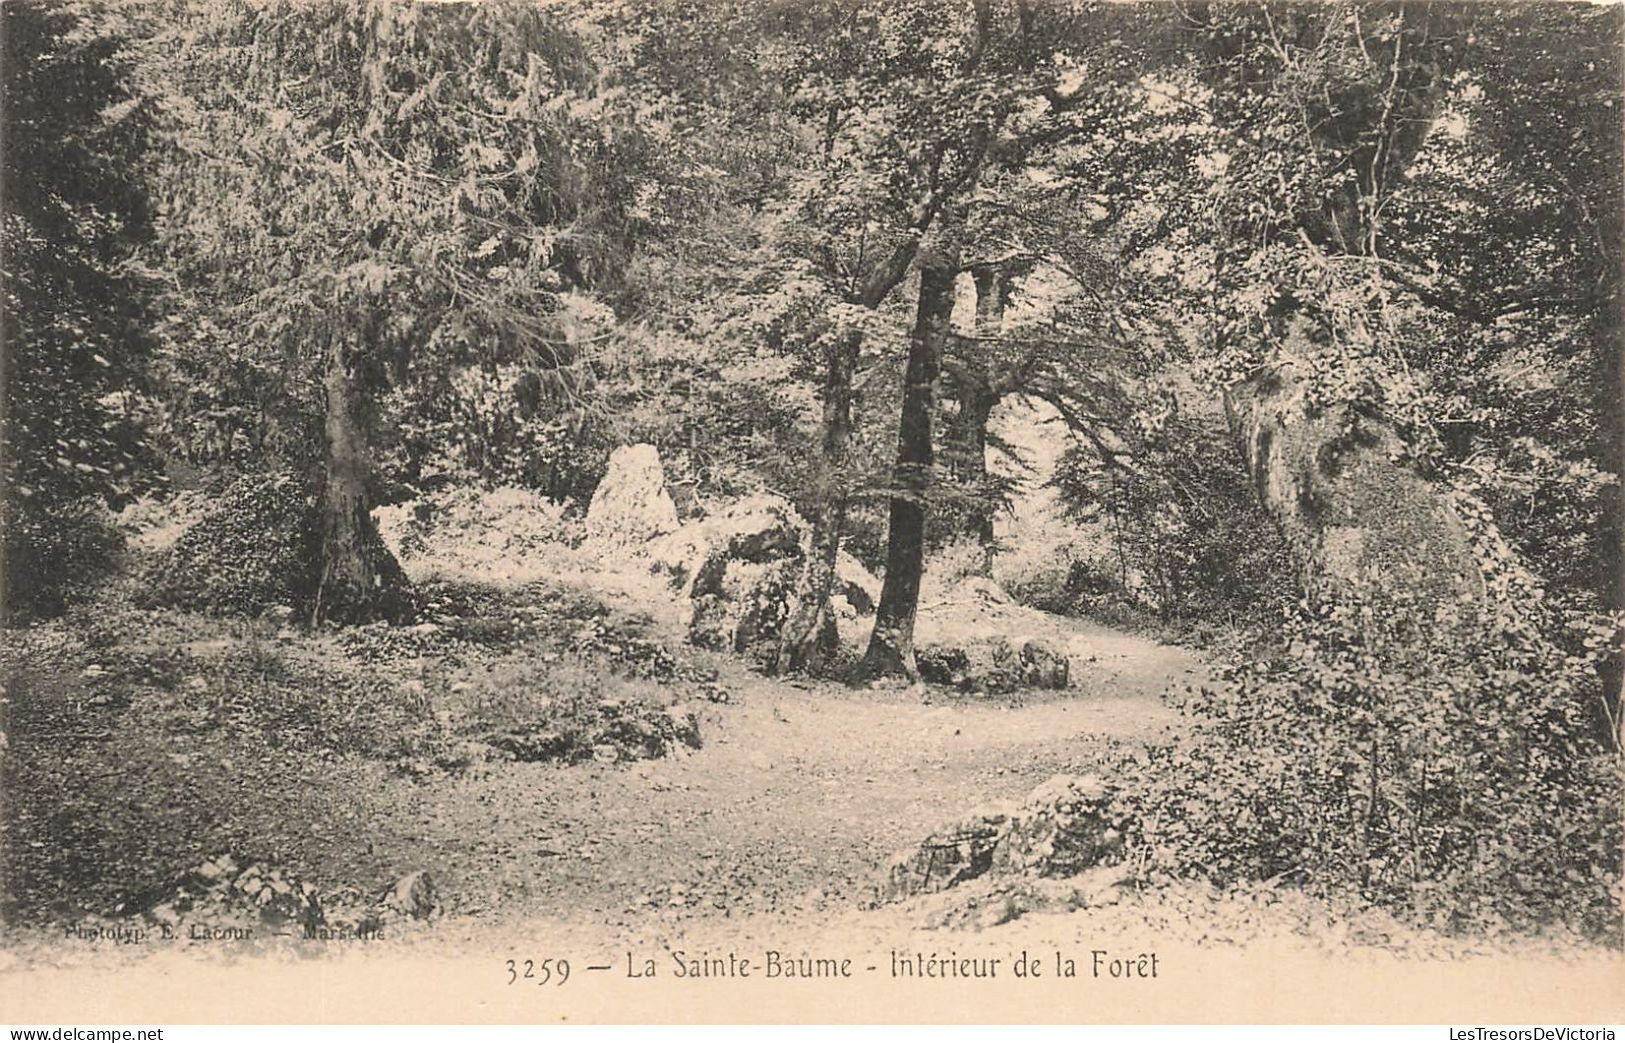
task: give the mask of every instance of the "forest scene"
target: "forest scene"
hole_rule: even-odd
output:
[[[1010,0],[574,0],[425,4],[371,0],[8,0],[3,13],[3,640],[0,644],[0,915],[8,948],[49,961],[147,930],[197,946],[429,945],[542,923],[584,938],[753,936],[799,923],[968,937],[1030,927],[1062,939],[1137,932],[1217,946],[1275,936],[1421,956],[1523,946],[1605,952],[1622,946],[1622,512],[1622,11],[1619,4]]]

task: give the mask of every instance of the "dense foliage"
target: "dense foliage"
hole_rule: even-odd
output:
[[[3,368],[5,432],[0,454],[3,463],[4,601],[8,615],[57,611],[110,561],[118,542],[97,507],[124,502],[156,481],[145,433],[135,416],[133,392],[143,384],[150,331],[145,305],[147,288],[131,267],[135,250],[149,235],[149,204],[142,181],[150,114],[147,102],[133,88],[129,52],[118,38],[98,35],[69,9],[19,3],[4,7],[4,219]]]
[[[1192,738],[1156,752],[1129,789],[1158,864],[1222,879],[1283,878],[1381,903],[1448,928],[1528,927],[1556,919],[1597,934],[1618,914],[1606,887],[1618,877],[1619,569],[1621,9],[1553,3],[1498,7],[1382,2],[1145,5],[1062,0],[479,3],[136,1],[5,5],[5,562],[8,614],[59,612],[118,557],[101,515],[170,478],[214,492],[210,513],[144,573],[150,603],[252,614],[283,604],[305,619],[400,619],[410,601],[371,510],[507,485],[579,510],[619,444],[655,443],[684,517],[754,491],[784,495],[812,524],[800,606],[825,603],[842,550],[887,576],[880,603],[900,655],[871,667],[915,676],[908,638],[927,552],[942,578],[996,574],[998,521],[1023,488],[1051,482],[1073,527],[1106,548],[1028,599],[1070,613],[1129,603],[1167,623],[1222,625],[1245,655],[1191,701]],[[1423,580],[1362,557],[1391,518],[1431,520],[1432,560],[1470,564]],[[1001,406],[1043,405],[1060,466],[1031,480]],[[1337,499],[1351,474],[1393,494],[1380,504]],[[589,698],[567,743],[573,757],[593,747]],[[787,640],[783,668],[813,668]]]
[[[1622,835],[1617,806],[1619,765],[1589,716],[1603,634],[1570,654],[1551,644],[1510,611],[1491,622],[1430,617],[1426,606],[1353,593],[1294,608],[1285,618],[1281,647],[1224,671],[1214,684],[1192,693],[1184,709],[1195,724],[1189,737],[1152,751],[1129,801],[1142,824],[1150,863],[1177,874],[1195,874],[1222,884],[1251,879],[1305,884],[1323,894],[1375,901],[1418,923],[1454,931],[1501,933],[1559,923],[1587,936],[1617,938]]]

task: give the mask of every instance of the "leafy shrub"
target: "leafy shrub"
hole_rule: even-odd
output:
[[[1557,922],[1590,935],[1618,937],[1619,910],[1609,891],[1621,876],[1620,763],[1597,734],[1585,704],[1598,693],[1597,665],[1606,640],[1598,633],[1573,653],[1546,639],[1523,613],[1507,608],[1472,614],[1353,591],[1300,606],[1287,617],[1281,650],[1220,671],[1217,682],[1192,694],[1184,708],[1194,724],[1187,736],[1152,751],[1126,797],[1142,825],[1153,863],[1178,874],[1205,876],[1216,883],[1286,878],[1325,895],[1355,895],[1417,922],[1450,930],[1525,930]]]
[[[1156,612],[1164,621],[1203,619],[1250,621],[1268,620],[1284,604],[1295,583],[1289,556],[1274,524],[1259,504],[1240,456],[1219,419],[1176,415],[1165,419],[1152,430],[1132,435],[1133,466],[1107,464],[1084,448],[1073,448],[1063,459],[1054,480],[1070,513],[1081,520],[1106,522],[1120,559],[1115,591],[1101,591],[1099,581],[1110,578],[1104,569],[1068,577],[1068,593],[1079,600],[1065,607],[1074,612],[1087,613],[1094,601],[1125,594]]]
[[[111,569],[124,545],[123,538],[113,525],[107,511],[94,499],[84,499],[44,513],[21,511],[9,512],[4,537],[4,566],[5,588],[1,600],[8,620],[56,615],[88,593],[92,583]]]
[[[586,500],[602,477],[614,441],[597,416],[581,408],[564,377],[512,363],[488,368],[468,366],[449,371],[426,387],[410,386],[392,393],[385,401],[385,423],[395,429],[396,451],[384,463],[383,471],[409,489],[425,491],[451,484],[490,488],[508,486],[536,490],[554,500]]]
[[[301,609],[311,604],[319,579],[315,494],[308,483],[295,475],[246,475],[227,486],[200,520],[188,530],[147,570],[141,599],[145,604],[253,614],[279,604]]]

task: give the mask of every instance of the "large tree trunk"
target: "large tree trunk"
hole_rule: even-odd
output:
[[[861,333],[849,330],[833,344],[826,360],[823,415],[823,487],[813,519],[812,551],[798,587],[796,612],[784,629],[778,649],[769,664],[770,672],[814,671],[836,652],[840,639],[830,603],[847,509],[845,465],[852,427],[853,383],[862,342]],[[918,238],[910,237],[899,243],[890,255],[870,271],[853,297],[852,302],[874,310],[906,275],[918,247]],[[930,223],[927,215],[917,227],[922,229]]]
[[[853,330],[832,343],[827,355],[822,417],[823,433],[819,506],[814,515],[810,554],[798,590],[796,611],[782,631],[779,647],[769,666],[769,672],[816,672],[834,655],[840,638],[830,603],[847,506],[844,470],[852,426],[852,384],[861,345],[861,334]]]
[[[328,349],[324,380],[325,404],[325,452],[319,510],[320,538],[320,570],[312,617],[317,621],[359,622],[382,618],[399,619],[409,608],[408,583],[399,565],[382,542],[370,514],[368,446],[355,349],[336,337]]]
[[[934,464],[932,425],[943,343],[948,339],[959,260],[958,236],[950,234],[920,253],[921,278],[916,318],[910,341],[901,411],[898,454],[893,477],[894,492],[890,505],[886,569],[874,630],[864,659],[863,674],[871,676],[902,674],[912,680],[919,678],[912,643],[923,568],[926,504]]]

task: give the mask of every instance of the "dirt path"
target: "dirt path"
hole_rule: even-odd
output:
[[[652,909],[679,922],[749,913],[834,910],[861,903],[885,858],[937,825],[989,800],[1018,797],[1054,773],[1099,771],[1107,741],[1150,739],[1177,720],[1159,698],[1168,682],[1191,678],[1200,666],[1188,652],[1113,632],[1079,627],[1101,644],[1097,663],[1064,694],[1014,705],[982,700],[923,701],[910,691],[777,682],[719,660],[734,701],[708,711],[705,748],[682,757],[630,766],[518,764],[430,786],[390,786],[371,823],[376,856],[394,864],[426,866],[444,881],[449,911],[475,916],[589,916],[610,925],[644,921]]]
[[[701,703],[703,748],[664,760],[603,764],[494,761],[461,773],[412,776],[381,760],[292,745],[250,732],[176,729],[173,716],[89,702],[78,657],[40,675],[27,700],[45,732],[93,735],[96,741],[31,774],[31,799],[15,809],[18,831],[69,841],[29,847],[29,896],[30,920],[52,922],[98,910],[167,874],[227,851],[286,867],[323,889],[376,890],[410,870],[427,869],[438,882],[448,922],[477,925],[572,921],[610,932],[660,923],[682,931],[765,917],[848,915],[862,909],[887,858],[937,827],[993,800],[1018,798],[1054,774],[1107,771],[1110,743],[1149,741],[1178,721],[1161,699],[1168,684],[1196,680],[1202,664],[1189,652],[1079,621],[1048,617],[1042,622],[1073,656],[1072,688],[1023,698],[958,696],[940,689],[865,688],[764,678],[733,657],[696,652],[700,665],[714,668],[728,703]],[[617,595],[583,582],[589,592],[647,620],[651,639],[680,641],[680,621],[632,591]],[[141,623],[145,649],[190,633],[188,626],[165,617]],[[341,656],[332,639],[312,636],[280,652],[288,658]],[[226,630],[191,653],[217,655],[245,639]]]

